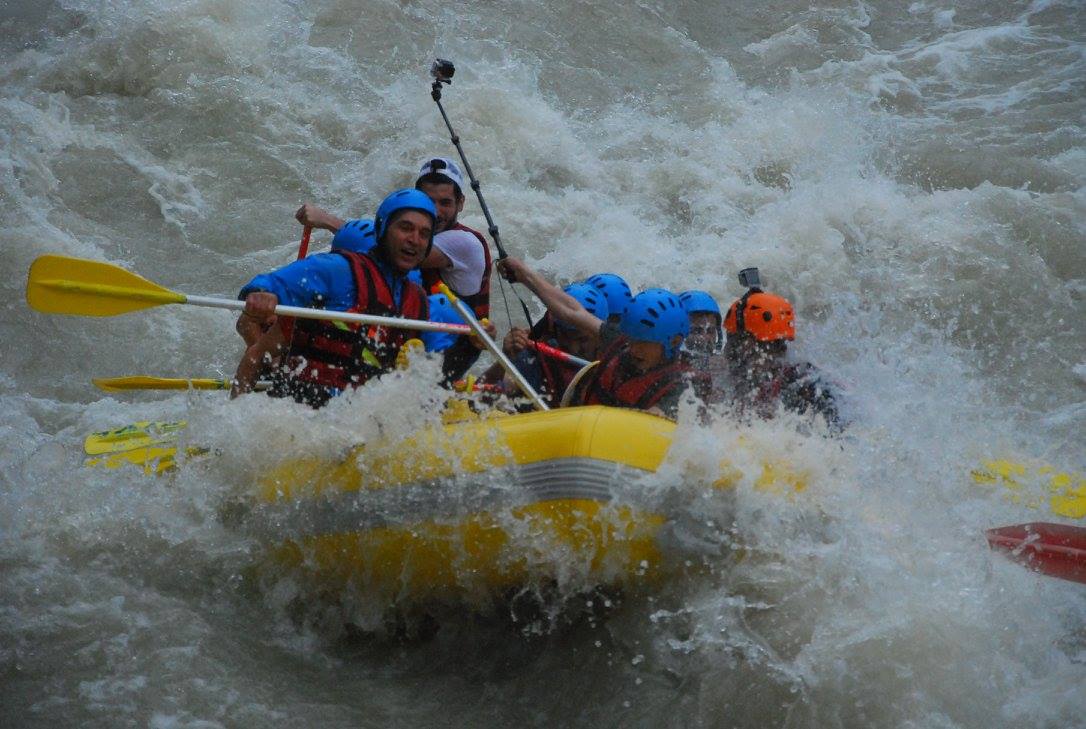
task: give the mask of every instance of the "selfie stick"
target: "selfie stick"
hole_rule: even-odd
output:
[[[452,126],[449,118],[441,102],[441,90],[442,84],[450,84],[455,71],[454,63],[443,59],[436,59],[431,68],[431,74],[434,79],[431,96],[436,103],[451,136],[451,140],[457,150],[469,178],[471,187],[475,192],[488,225],[488,231],[499,253],[498,260],[504,259],[509,256],[502,246],[498,228],[492,217],[481,192],[481,184],[474,175],[471,167],[467,160],[459,138]]]

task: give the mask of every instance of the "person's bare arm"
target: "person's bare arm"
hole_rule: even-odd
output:
[[[419,264],[419,268],[426,269],[444,269],[450,267],[452,263],[448,256],[436,246],[432,246],[430,252],[424,260]]]
[[[511,274],[516,281],[523,284],[539,297],[552,315],[564,323],[590,336],[597,335],[603,322],[589,312],[575,299],[544,278],[521,261],[510,256],[497,262],[500,272]]]
[[[231,399],[251,390],[260,373],[267,356],[277,360],[284,348],[285,340],[281,329],[277,324],[275,308],[278,304],[278,296],[269,292],[257,291],[249,294],[245,301],[245,307],[236,327],[246,340],[247,347],[239,364],[231,391]]]
[[[235,328],[237,332],[243,339],[247,348],[253,346],[266,330],[256,320],[249,315],[243,312],[236,321]]]
[[[232,384],[230,396],[232,399],[243,393],[251,392],[263,369],[266,364],[277,365],[285,348],[286,343],[282,330],[279,326],[272,326],[251,346],[247,348],[240,361]]]
[[[334,233],[338,231],[344,224],[344,220],[326,211],[312,203],[305,203],[295,212],[295,217],[298,222],[304,226],[320,229],[324,229]]]

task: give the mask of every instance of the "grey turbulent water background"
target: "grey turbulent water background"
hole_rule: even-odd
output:
[[[0,7],[0,333],[0,724],[7,726],[322,726],[451,725],[1053,727],[1086,726],[1086,600],[1081,586],[1036,577],[987,553],[982,529],[1047,516],[969,487],[968,468],[986,455],[1033,458],[1083,470],[1086,415],[1086,151],[1083,147],[1086,10],[1081,2],[628,2],[544,3],[9,0]],[[637,286],[704,287],[724,301],[739,294],[733,272],[751,264],[799,307],[799,349],[847,386],[852,432],[841,445],[796,435],[788,424],[699,426],[685,415],[667,469],[681,475],[744,447],[760,456],[785,454],[811,473],[808,497],[785,505],[742,483],[727,508],[704,504],[681,476],[668,486],[685,520],[716,519],[769,558],[736,564],[625,599],[605,617],[513,619],[503,611],[440,615],[440,629],[401,641],[362,594],[314,595],[290,575],[253,575],[261,547],[220,519],[222,495],[244,491],[270,459],[315,452],[331,455],[368,434],[408,432],[434,415],[425,389],[385,382],[315,416],[256,397],[228,405],[219,393],[106,397],[89,387],[89,377],[141,373],[183,377],[230,373],[241,350],[226,313],[172,308],[103,321],[35,315],[22,303],[26,269],[47,251],[113,261],[182,291],[230,296],[253,274],[290,260],[300,233],[289,215],[305,199],[354,215],[368,215],[384,192],[407,183],[418,158],[452,151],[429,95],[425,68],[436,54],[456,60],[459,71],[446,100],[510,247],[562,281],[615,269]],[[193,442],[219,444],[223,455],[166,481],[81,468],[79,442],[87,432],[144,418],[189,418]],[[466,222],[482,225],[478,207],[469,199]]]

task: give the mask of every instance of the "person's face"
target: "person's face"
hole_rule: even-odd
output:
[[[458,214],[462,211],[464,204],[464,197],[457,197],[455,185],[451,182],[439,183],[425,183],[419,184],[419,189],[431,198],[437,210],[437,221],[435,233],[447,230],[456,223]]]
[[[628,349],[628,356],[635,369],[642,374],[664,363],[664,348],[662,344],[639,340],[631,340]]]
[[[598,348],[598,337],[594,335],[588,335],[576,329],[559,326],[555,326],[558,348],[575,356],[590,360],[595,360]]]
[[[384,239],[390,263],[402,272],[407,272],[417,267],[425,257],[433,232],[433,226],[430,216],[418,210],[405,210],[394,216],[385,233]]]
[[[717,343],[718,329],[716,316],[708,312],[697,312],[689,315],[690,325],[690,333],[686,339],[686,347],[693,352],[709,354],[714,351]]]

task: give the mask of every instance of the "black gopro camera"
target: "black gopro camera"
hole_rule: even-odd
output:
[[[759,270],[755,267],[745,268],[738,273],[738,278],[741,285],[747,288],[760,288],[761,284]]]
[[[443,59],[438,58],[433,63],[430,70],[431,76],[436,80],[441,83],[451,84],[452,79],[455,73],[455,67],[453,62]]]

